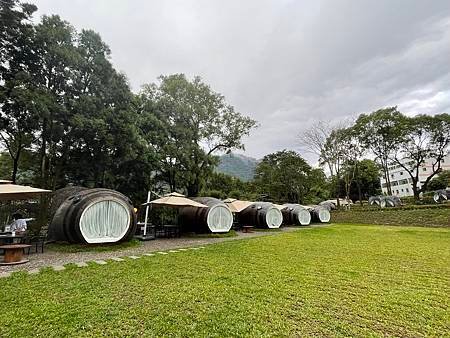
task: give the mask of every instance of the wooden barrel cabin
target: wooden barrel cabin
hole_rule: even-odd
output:
[[[67,188],[54,193],[50,210],[54,212],[49,228],[49,235],[50,239],[72,243],[111,243],[125,241],[131,239],[136,230],[136,216],[132,206],[128,198],[115,190],[103,189]]]
[[[243,225],[250,225],[259,228],[267,228],[271,229],[275,228],[279,228],[282,224],[283,218],[281,211],[277,208],[271,203],[265,202],[255,202],[243,210],[238,214],[239,223]]]
[[[309,210],[311,217],[311,221],[314,222],[326,223],[330,222],[331,216],[330,211],[324,207],[322,206],[314,205],[316,206],[311,206],[305,207]]]
[[[188,232],[205,233],[211,232],[212,233],[224,233],[229,232],[233,224],[233,214],[225,203],[218,199],[211,197],[199,197],[191,199],[195,201],[208,206],[208,208],[186,207],[179,210],[179,223],[184,231]]]
[[[283,217],[283,224],[290,225],[309,225],[311,221],[311,215],[309,211],[304,207],[298,204],[284,204],[285,208],[281,210]]]

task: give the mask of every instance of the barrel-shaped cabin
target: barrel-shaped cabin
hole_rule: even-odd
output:
[[[311,221],[311,215],[308,209],[298,204],[283,204],[284,208],[281,210],[283,217],[283,224],[290,225],[300,225],[302,226],[309,225]]]
[[[281,211],[271,203],[267,202],[256,202],[239,212],[238,217],[239,223],[243,225],[250,225],[259,228],[267,228],[271,229],[275,228],[279,228],[282,224],[283,218]]]
[[[309,206],[305,207],[309,210],[311,217],[311,222],[327,223],[330,222],[331,216],[330,211],[324,207],[319,205],[312,205],[314,206]]]
[[[212,233],[224,233],[229,232],[233,224],[233,214],[225,203],[218,199],[211,197],[198,197],[196,198],[191,198],[195,201],[208,206],[208,208],[186,207],[181,208],[179,212],[179,223],[184,231],[188,232],[205,233],[211,232]]]
[[[131,239],[135,232],[136,228],[136,216],[132,206],[128,198],[122,194],[116,191],[107,189],[94,189],[76,188],[54,193],[51,209],[54,213],[49,228],[49,235],[50,239],[72,243],[111,243],[125,241]]]

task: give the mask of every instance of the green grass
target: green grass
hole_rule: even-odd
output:
[[[48,270],[38,275],[14,274],[9,278],[0,280],[1,298],[0,324],[2,336],[22,336],[37,335],[49,337],[58,336],[215,336],[219,337],[240,336],[425,336],[446,336],[450,329],[450,229],[374,226],[335,225],[330,227],[314,228],[244,240],[225,242],[208,246],[203,249],[111,263],[105,266],[73,267],[61,272]]]
[[[375,224],[413,226],[438,227],[450,227],[450,205],[444,206],[437,205],[428,207],[425,206],[400,208],[388,208],[381,210],[373,207],[371,208],[365,208],[355,207],[351,210],[335,211],[332,212],[331,219],[333,223]]]
[[[136,239],[132,239],[131,241],[121,243],[99,244],[79,244],[57,243],[51,243],[46,245],[46,250],[58,252],[68,253],[87,252],[104,252],[115,251],[141,246],[142,242]]]

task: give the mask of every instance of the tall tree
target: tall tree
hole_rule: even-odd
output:
[[[389,195],[392,194],[389,170],[389,165],[391,156],[394,151],[398,147],[402,121],[404,121],[404,116],[397,109],[397,107],[390,107],[386,108],[380,109],[368,115],[362,114],[359,116],[353,128],[356,135],[358,135],[361,145],[375,155],[379,161],[385,178]]]
[[[351,200],[359,200],[361,204],[363,199],[367,200],[370,196],[377,195],[381,193],[381,188],[379,176],[380,172],[380,168],[378,164],[374,161],[369,159],[365,159],[358,161],[353,165],[353,164],[349,167],[345,165],[343,169],[344,172],[348,171],[352,172],[344,175],[355,175],[350,186],[350,190],[348,194]],[[344,193],[346,189],[344,180],[342,180],[341,185],[341,189]]]
[[[212,169],[217,161],[213,154],[220,152],[225,152],[235,149],[245,149],[241,139],[256,125],[255,121],[235,111],[233,107],[226,102],[224,96],[213,91],[200,77],[196,77],[190,82],[183,73],[167,76],[160,76],[160,84],[145,85],[141,94],[142,106],[151,110],[142,110],[141,115],[149,114],[155,116],[163,127],[163,137],[154,137],[155,133],[150,130],[144,130],[143,134],[151,136],[148,142],[160,150],[164,154],[160,157],[162,176],[166,179],[173,189],[180,185],[185,187],[189,196],[196,196],[199,192],[205,178],[212,173]],[[174,182],[177,178],[182,180],[181,185]]]
[[[300,137],[300,142],[303,149],[315,154],[319,157],[319,165],[328,169],[330,176],[333,193],[338,197],[337,202],[338,206],[340,205],[339,196],[340,191],[338,187],[342,174],[341,168],[346,160],[346,155],[351,148],[346,148],[349,142],[347,139],[348,130],[344,127],[343,128],[344,123],[337,125],[332,125],[326,122],[320,121],[319,122],[303,133]]]
[[[141,148],[140,140],[137,127],[137,114],[133,106],[133,96],[130,90],[125,76],[116,72],[109,60],[110,52],[109,48],[97,33],[89,30],[84,30],[76,37],[77,67],[72,74],[73,78],[66,106],[66,112],[62,117],[63,132],[64,138],[57,145],[57,154],[56,176],[63,182],[65,177],[79,183],[102,187],[107,186],[114,187],[116,183],[117,171],[126,162],[136,159]],[[78,166],[72,166],[75,161]]]
[[[30,80],[30,75],[33,71],[35,58],[32,42],[34,35],[34,29],[30,21],[32,14],[37,8],[33,5],[20,3],[14,0],[0,1],[0,21],[1,25],[0,34],[0,142],[8,151],[12,160],[12,170],[11,179],[15,183],[17,175],[20,158],[25,148],[31,144],[36,126],[36,90]]]
[[[441,114],[433,116],[425,115],[420,115],[410,118],[404,117],[403,121],[399,122],[400,137],[400,141],[390,158],[408,173],[412,182],[412,189],[416,200],[418,200],[422,192],[427,191],[427,187],[430,181],[438,174],[442,171],[442,161],[448,151],[450,144],[450,114]],[[430,171],[427,171],[427,177],[421,182],[420,177],[423,172],[421,170],[426,161],[431,161]]]
[[[303,203],[309,190],[308,176],[311,171],[311,167],[300,155],[293,151],[284,150],[264,156],[257,166],[255,172],[255,182],[261,194],[267,195],[269,200],[280,202]]]
[[[67,118],[67,103],[70,99],[71,92],[78,56],[74,42],[76,37],[74,28],[67,22],[56,16],[44,16],[41,21],[36,27],[36,37],[35,42],[37,47],[38,65],[37,72],[34,76],[34,80],[40,91],[40,101],[43,103],[40,110],[39,147],[41,169],[40,178],[42,186],[47,187],[54,185],[51,179],[54,175],[54,163],[57,153],[57,145],[64,136],[64,122]]]

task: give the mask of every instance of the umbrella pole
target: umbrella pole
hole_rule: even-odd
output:
[[[149,209],[149,204],[147,204],[146,207],[145,216],[144,227],[144,231],[143,235],[144,237],[146,236],[147,228],[148,219]],[[151,191],[148,191],[147,203],[151,202],[150,201],[151,195]]]

